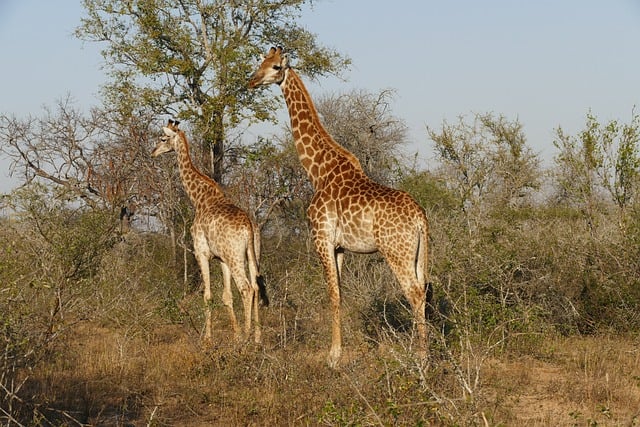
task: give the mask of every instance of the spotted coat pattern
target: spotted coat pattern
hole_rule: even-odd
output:
[[[428,222],[424,211],[408,193],[377,184],[365,174],[357,158],[333,139],[324,128],[310,96],[299,76],[289,65],[287,55],[279,48],[271,48],[249,82],[249,87],[253,88],[264,85],[275,84],[280,86],[289,111],[291,126],[299,159],[313,185],[315,192],[307,212],[311,225],[316,250],[321,260],[327,281],[332,313],[332,342],[328,360],[330,366],[336,367],[341,356],[340,297],[339,283],[344,250],[360,253],[380,252],[385,258],[395,275],[412,308],[421,349],[426,352],[426,326],[425,311],[427,288],[427,258]]]
[[[165,152],[176,151],[181,181],[195,209],[195,215],[191,231],[195,256],[199,266],[204,284],[205,319],[205,339],[210,340],[212,336],[211,325],[211,290],[209,260],[214,257],[220,261],[223,278],[222,301],[229,314],[232,327],[237,338],[242,336],[234,313],[231,286],[232,277],[240,293],[244,308],[244,339],[251,333],[252,313],[255,323],[255,341],[260,342],[261,336],[258,308],[259,287],[257,282],[259,274],[258,265],[260,253],[260,235],[258,229],[246,213],[226,198],[219,185],[213,180],[199,171],[192,163],[185,133],[177,127],[179,122],[170,120],[163,130],[163,135],[151,155],[155,157]],[[246,271],[247,266],[249,271],[248,278]]]

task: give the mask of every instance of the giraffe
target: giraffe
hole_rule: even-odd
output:
[[[425,212],[408,193],[377,184],[365,174],[357,158],[333,139],[324,128],[310,96],[299,76],[289,64],[288,55],[279,47],[272,47],[249,81],[249,88],[272,84],[280,85],[288,109],[298,157],[315,191],[307,211],[311,226],[315,249],[321,261],[327,283],[332,316],[332,339],[327,361],[330,367],[337,368],[342,351],[340,308],[340,282],[344,251],[359,253],[372,253],[378,251],[383,255],[392,270],[412,308],[420,352],[426,354],[427,335],[426,324],[427,291],[430,287],[427,282],[428,238],[428,222]]]
[[[245,212],[228,200],[219,185],[212,179],[201,173],[192,163],[185,133],[178,128],[179,121],[169,120],[167,126],[163,127],[163,135],[151,154],[152,158],[172,150],[177,153],[181,181],[195,209],[195,215],[191,229],[195,256],[199,266],[204,284],[205,320],[205,340],[211,340],[211,293],[209,259],[213,257],[220,260],[223,279],[222,301],[228,312],[236,339],[241,336],[234,312],[231,285],[231,277],[235,282],[243,301],[245,321],[244,326],[244,336],[248,337],[251,331],[252,312],[255,320],[255,341],[260,343],[261,337],[258,308],[259,280],[260,233],[258,229]],[[249,279],[247,279],[245,263],[249,267]]]

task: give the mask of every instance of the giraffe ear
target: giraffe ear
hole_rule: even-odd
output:
[[[284,53],[282,56],[281,62],[281,66],[284,68],[288,68],[289,66],[289,55],[288,53]]]
[[[163,127],[164,134],[169,137],[172,137],[177,133],[168,127]]]
[[[275,47],[271,47],[267,53],[266,55],[261,55],[261,59],[269,58],[273,56],[277,51]]]

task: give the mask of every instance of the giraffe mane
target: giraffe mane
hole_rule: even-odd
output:
[[[332,144],[332,148],[342,155],[355,167],[362,170],[362,167],[358,158],[341,144],[336,141],[326,129],[320,119],[320,116],[316,108],[308,91],[297,73],[293,69],[289,69],[287,72],[290,76],[285,77],[285,79],[292,77],[298,80],[298,88],[306,99],[309,99],[307,104],[309,111],[309,115],[317,129],[317,130],[323,134],[323,139],[330,142]]]

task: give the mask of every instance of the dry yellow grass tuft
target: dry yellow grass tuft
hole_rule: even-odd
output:
[[[621,337],[578,337],[548,339],[544,344],[547,354],[538,358],[528,356],[492,361],[487,368],[485,388],[494,392],[493,401],[500,402],[498,413],[502,413],[507,424],[538,426],[609,425],[640,425],[640,353],[637,340]]]

